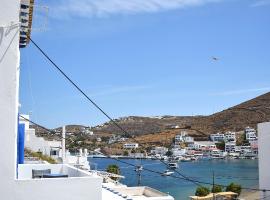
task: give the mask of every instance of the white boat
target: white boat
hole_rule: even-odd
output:
[[[176,169],[179,168],[178,163],[174,161],[172,161],[168,163],[168,168],[172,169]]]
[[[143,166],[141,165],[137,166],[136,166],[134,170],[134,171],[139,172],[137,171],[142,171],[143,170]]]
[[[174,173],[174,172],[167,170],[166,169],[162,175],[163,176],[169,176]]]
[[[191,160],[191,158],[189,157],[185,157],[180,161],[183,162],[190,162]]]

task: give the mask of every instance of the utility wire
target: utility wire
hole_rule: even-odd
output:
[[[193,183],[199,184],[212,185],[212,183],[208,182],[191,179],[188,179],[184,177],[174,176],[175,175],[170,175],[170,177],[181,180],[189,181],[190,182],[192,180]],[[106,158],[111,159],[115,161],[120,163],[125,164],[134,168],[138,166],[129,162],[127,162],[123,160],[115,158],[105,154]],[[20,117],[29,122],[49,132],[50,133],[54,133],[56,132],[43,126],[37,123],[32,121],[32,120],[26,118],[21,115],[19,115]],[[143,167],[145,168],[142,168],[146,171],[160,175],[163,175],[163,172],[158,171]],[[265,191],[270,191],[270,189],[262,189],[252,188],[242,187],[242,189],[250,190],[255,191],[262,191],[267,192]],[[214,184],[223,187],[227,187],[224,185],[218,184]]]
[[[104,115],[117,127],[125,134],[130,136],[131,135],[114,120],[93,100],[71,79],[53,60],[34,42],[30,37],[29,39],[34,45],[50,62],[71,84],[90,102],[92,104]],[[199,181],[194,180],[184,175],[175,169],[173,169],[177,174],[181,176],[182,177],[177,177],[191,182],[198,186],[201,186],[200,183],[205,184],[212,185],[212,183],[210,183]],[[156,173],[162,174],[162,172],[159,172],[144,168],[144,170]],[[158,159],[159,161],[168,167],[169,167],[168,164],[160,159]],[[135,138],[131,138],[136,142],[139,143]],[[254,189],[250,188],[250,190],[257,190],[259,189]],[[117,159],[113,158],[114,159],[122,162],[124,162]],[[134,167],[137,167],[135,164]],[[110,155],[109,158],[111,158]]]
[[[34,45],[50,62],[71,84],[91,103],[104,115],[117,127],[125,134],[130,136],[130,134],[121,126],[106,113],[100,106],[95,103],[95,101],[90,98],[74,81],[57,65],[34,41],[30,38],[29,39]],[[212,183],[204,182],[191,179],[178,171],[174,169],[173,169],[177,174],[181,176],[182,177],[176,177],[178,178],[186,180],[191,182],[198,186],[201,186],[200,183],[205,184],[212,185]],[[144,168],[144,170],[155,173],[163,174],[161,173],[163,172],[159,172]],[[114,158],[112,158],[109,156],[107,156],[107,157],[118,161],[123,163],[125,162]],[[168,167],[168,164],[165,162],[159,159],[158,158],[159,161]],[[135,138],[131,138],[136,142],[139,143]],[[259,190],[257,189],[251,188],[249,189],[254,190]],[[138,166],[134,165],[132,166],[136,167]],[[172,176],[170,177],[174,177],[176,176]]]
[[[132,136],[127,132],[127,131],[114,120],[93,100],[72,80],[54,61],[38,46],[29,36],[29,39],[40,52],[47,58],[54,67],[55,68],[74,86],[88,101],[92,104],[104,115],[118,128],[126,135]],[[192,182],[198,186],[200,186],[200,185],[187,177],[175,169],[172,170],[184,178]],[[167,163],[159,159],[160,161],[161,162],[168,167],[169,167]],[[136,142],[139,143],[135,138],[131,138]]]

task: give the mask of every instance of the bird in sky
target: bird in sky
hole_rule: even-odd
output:
[[[218,61],[220,59],[216,57],[212,57],[212,58],[214,61]]]

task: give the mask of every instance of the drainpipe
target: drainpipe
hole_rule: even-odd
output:
[[[25,131],[25,124],[18,124],[18,134],[17,143],[18,141],[17,146],[17,163],[20,164],[24,164],[24,147]]]
[[[65,164],[66,162],[66,153],[65,144],[65,140],[66,130],[64,125],[62,128],[62,163]]]

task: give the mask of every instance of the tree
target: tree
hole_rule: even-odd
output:
[[[169,157],[173,155],[172,151],[167,151],[166,153],[166,157],[167,156]]]
[[[214,185],[212,189],[212,193],[217,193],[222,192],[222,187],[219,185]]]
[[[201,196],[199,197],[203,196],[207,196],[210,192],[209,188],[201,186],[197,188],[195,194],[197,196]]]
[[[110,166],[109,164],[106,170],[107,172],[115,174],[120,175],[121,171],[120,173],[120,169],[118,165],[112,164]],[[118,180],[118,178],[112,177],[113,180]]]
[[[123,154],[124,156],[128,156],[129,155],[128,151],[124,151]]]
[[[239,196],[240,194],[242,189],[241,185],[235,183],[231,183],[226,187],[226,191],[229,191],[237,193]]]
[[[217,148],[221,150],[225,150],[225,143],[226,142],[222,141],[216,144],[216,146]]]

